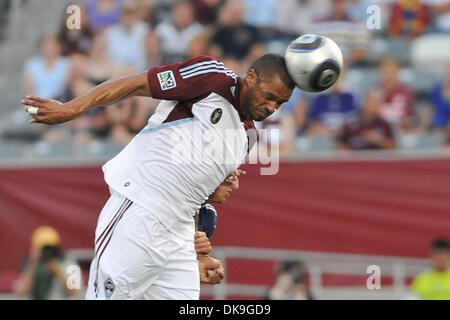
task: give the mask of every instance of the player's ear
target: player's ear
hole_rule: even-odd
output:
[[[253,86],[256,82],[258,78],[258,76],[255,70],[253,69],[249,69],[246,74],[246,81],[249,86]]]

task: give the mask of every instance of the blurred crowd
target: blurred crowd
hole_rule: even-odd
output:
[[[85,290],[89,265],[84,266],[86,270],[82,271],[82,261],[78,261],[65,253],[61,245],[61,237],[57,230],[50,226],[40,226],[31,233],[30,249],[28,253],[24,255],[20,264],[19,273],[14,283],[13,288],[16,295],[25,299],[46,300],[83,299]],[[428,253],[430,264],[429,268],[419,273],[412,278],[409,288],[402,299],[415,300],[450,300],[450,242],[444,236],[432,240]],[[265,294],[261,298],[267,300],[317,300],[310,287],[310,274],[306,263],[298,259],[278,260],[271,286],[267,287]]]
[[[307,150],[320,145],[322,140],[330,143],[327,147],[341,150],[390,149],[399,147],[404,137],[421,135],[438,136],[446,145],[450,118],[450,61],[439,68],[447,70],[432,78],[433,82],[420,97],[411,84],[421,79],[404,80],[400,73],[411,66],[410,62],[401,59],[402,49],[393,49],[395,41],[407,45],[425,34],[450,34],[450,2],[438,0],[428,1],[410,0],[388,1],[364,0],[185,0],[180,1],[134,0],[88,0],[82,8],[81,30],[69,30],[66,25],[67,13],[62,14],[60,33],[43,35],[34,56],[24,64],[24,93],[66,101],[82,94],[102,82],[112,78],[146,70],[153,66],[171,63],[205,54],[218,58],[238,75],[244,75],[251,62],[266,52],[283,53],[290,41],[303,33],[317,33],[327,35],[336,40],[343,50],[346,68],[338,82],[331,89],[319,94],[309,94],[296,89],[289,102],[265,121],[259,124],[260,128],[278,128],[282,152],[290,153],[297,148]],[[42,126],[29,139],[37,141],[60,142],[69,141],[81,145],[96,141],[111,141],[124,145],[144,126],[158,103],[150,98],[134,98],[112,106],[96,108],[71,122],[53,127]],[[389,47],[373,60],[374,45],[380,45],[379,39]],[[397,50],[397,54],[389,54],[390,50]],[[363,81],[367,78],[374,78],[372,82]],[[376,8],[374,16],[370,8]]]

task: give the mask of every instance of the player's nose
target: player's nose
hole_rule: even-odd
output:
[[[277,110],[277,106],[275,105],[267,105],[266,107],[266,111],[268,115],[270,115]]]

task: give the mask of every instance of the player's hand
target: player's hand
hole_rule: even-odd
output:
[[[224,270],[222,265],[220,261],[214,258],[210,257],[206,255],[198,255],[197,258],[199,262],[200,281],[205,283],[216,284],[220,284],[224,277]]]
[[[212,249],[211,244],[205,232],[197,231],[194,236],[194,240],[195,248],[197,254],[208,254],[210,253]]]
[[[79,108],[75,108],[75,106],[67,104],[64,104],[56,100],[50,99],[46,99],[34,96],[29,95],[24,99],[20,102],[27,107],[25,107],[25,111],[29,113],[33,118],[28,122],[33,123],[38,123],[53,124],[65,122],[73,119],[79,116],[82,112]]]
[[[247,174],[245,173],[247,172],[240,169],[235,170],[232,174],[227,177],[225,181],[228,182],[233,183],[231,182],[236,181],[239,176]]]

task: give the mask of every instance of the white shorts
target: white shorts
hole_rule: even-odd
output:
[[[111,196],[105,205],[99,217],[95,235],[95,256],[91,264],[88,288],[85,299],[144,299],[148,300],[177,299],[199,300],[200,284],[199,273],[194,244],[194,238],[190,241],[184,240],[169,231],[148,211],[112,190]]]

